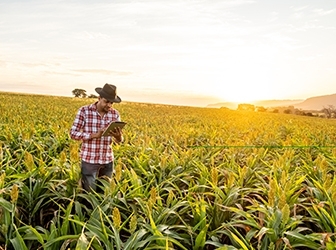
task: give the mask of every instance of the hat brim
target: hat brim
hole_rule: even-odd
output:
[[[121,102],[121,98],[118,96],[115,97],[117,98],[112,98],[108,95],[105,93],[101,87],[97,87],[96,89],[95,87],[95,91],[102,97],[111,102],[115,103],[119,103]]]

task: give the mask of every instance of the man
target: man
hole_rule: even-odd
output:
[[[82,182],[83,188],[87,191],[96,190],[96,181],[97,177],[107,176],[111,178],[112,174],[114,157],[111,145],[113,137],[115,142],[119,143],[123,141],[122,131],[118,127],[107,136],[101,136],[106,127],[113,121],[120,121],[120,116],[118,111],[112,107],[112,103],[119,103],[122,101],[116,92],[116,86],[109,84],[105,84],[102,88],[98,87],[94,90],[99,94],[98,101],[90,105],[84,106],[79,109],[70,131],[70,135],[72,139],[78,140],[82,141],[80,156],[81,160],[81,166]]]

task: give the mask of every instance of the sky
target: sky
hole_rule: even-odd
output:
[[[125,101],[141,102],[193,106],[203,106],[219,102],[250,102],[255,100],[294,99],[305,99],[309,97],[336,93],[336,0],[150,0],[67,0],[63,1],[7,0],[0,0],[0,91],[67,96],[72,96],[72,91],[76,88],[84,89],[88,95],[96,94],[95,89],[109,83],[117,86],[118,95]]]

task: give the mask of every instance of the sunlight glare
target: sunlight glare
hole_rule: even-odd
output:
[[[212,94],[217,97],[221,98],[225,101],[236,102],[248,102],[273,98],[276,94],[274,89],[272,89],[272,75],[276,67],[276,62],[273,60],[277,50],[271,47],[266,46],[257,48],[248,46],[243,48],[241,47],[230,51],[229,55],[231,59],[229,64],[224,65],[221,70],[221,71],[214,75],[212,79],[216,86]],[[223,82],[221,81],[224,77],[229,80]]]

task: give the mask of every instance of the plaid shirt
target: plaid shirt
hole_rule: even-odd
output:
[[[90,105],[84,106],[79,109],[73,124],[70,131],[70,135],[72,139],[78,140],[82,140],[80,156],[83,161],[94,164],[106,164],[112,162],[114,159],[112,148],[111,149],[112,137],[110,136],[105,136],[98,138],[89,139],[91,133],[97,133],[100,128],[104,128],[108,126],[112,121],[120,121],[120,116],[118,111],[112,108],[102,117],[97,110],[96,103]]]

